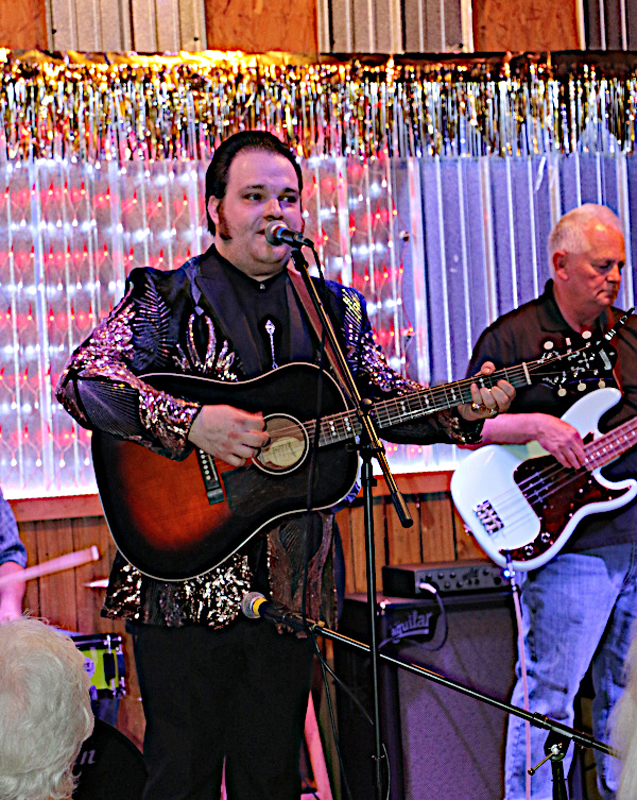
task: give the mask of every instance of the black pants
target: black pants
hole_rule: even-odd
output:
[[[313,648],[309,639],[298,639],[291,633],[278,634],[273,625],[263,620],[239,619],[226,629],[215,631],[203,626],[176,628],[130,624],[146,722],[144,756],[149,775],[144,797],[149,800],[219,800],[223,759],[228,800],[298,800],[300,793],[299,756],[309,692]]]

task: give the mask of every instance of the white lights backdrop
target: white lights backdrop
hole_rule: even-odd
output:
[[[598,120],[592,137],[581,131],[571,147],[528,147],[523,151],[490,150],[470,126],[472,140],[456,136],[449,146],[416,146],[407,123],[393,131],[405,147],[363,149],[326,147],[316,155],[304,153],[306,234],[316,242],[327,276],[363,291],[377,335],[392,365],[426,385],[462,379],[476,337],[496,316],[538,295],[548,277],[545,249],[548,232],[559,215],[585,201],[606,203],[618,212],[625,226],[628,260],[619,304],[627,309],[634,304],[635,271],[631,257],[637,233],[637,165],[630,146],[614,138]],[[122,296],[126,276],[133,267],[148,265],[170,270],[208,247],[203,192],[207,153],[167,152],[134,158],[119,145],[119,156],[94,149],[95,140],[86,135],[84,155],[64,147],[65,137],[56,139],[42,122],[39,135],[52,143],[47,153],[27,145],[32,125],[18,113],[10,126],[4,103],[4,140],[0,145],[0,484],[9,498],[96,492],[90,453],[90,433],[76,425],[54,398],[54,387],[69,354]],[[393,467],[410,472],[451,468],[461,455],[451,446],[420,447],[387,445]],[[281,120],[275,115],[269,128],[279,133]],[[415,113],[409,125],[422,125],[423,117]],[[70,119],[61,115],[56,123],[61,131]],[[7,143],[12,133],[20,139],[20,147]],[[335,142],[336,122],[328,129]],[[204,135],[193,127],[193,140]]]

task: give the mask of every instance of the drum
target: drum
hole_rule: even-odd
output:
[[[75,644],[85,657],[85,667],[90,677],[91,683],[91,699],[95,701],[107,698],[118,698],[126,695],[125,684],[125,668],[121,634],[89,634],[69,633]]]
[[[141,800],[146,778],[146,773],[141,754],[135,745],[118,730],[100,719],[96,719],[93,733],[84,743],[76,760],[75,773],[78,777],[78,785],[72,796],[73,800]]]

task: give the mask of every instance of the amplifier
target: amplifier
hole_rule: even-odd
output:
[[[504,711],[381,661],[380,678],[381,736],[386,748],[391,800],[494,800],[503,796],[503,767],[506,715]],[[431,595],[414,599],[379,596],[379,640],[386,642],[382,649],[403,661],[421,665],[500,701],[508,700],[515,676],[516,639],[511,594],[509,587],[500,591],[474,592],[443,597],[439,605]],[[337,709],[343,771],[352,800],[368,800],[374,796],[374,732],[368,718],[375,706],[371,690],[371,658],[337,641],[334,645],[334,662],[337,675],[354,693],[358,702],[337,686]],[[338,631],[355,639],[368,641],[369,610],[366,595],[346,595]]]
[[[509,585],[508,579],[503,576],[502,569],[491,561],[477,560],[441,562],[434,564],[417,564],[391,565],[382,567],[383,594],[396,597],[415,598],[432,594],[426,589],[427,585],[433,586],[439,595],[463,594],[506,589]]]

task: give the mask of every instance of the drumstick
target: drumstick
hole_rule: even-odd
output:
[[[93,545],[91,547],[54,558],[19,572],[13,573],[0,577],[0,587],[11,583],[25,581],[56,572],[79,566],[89,562],[99,560],[100,556],[97,546]]]

